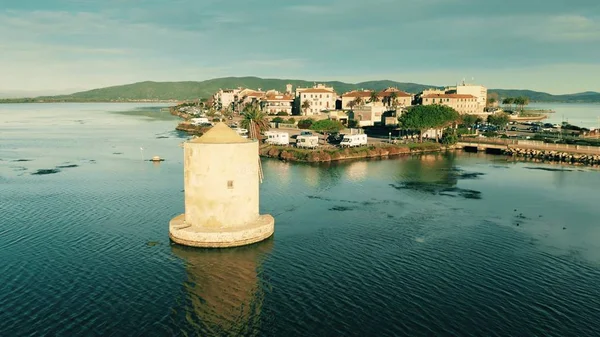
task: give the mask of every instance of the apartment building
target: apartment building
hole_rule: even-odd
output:
[[[423,98],[429,95],[432,100],[434,95],[466,95],[475,96],[477,105],[475,111],[468,113],[479,114],[483,114],[485,110],[487,103],[487,88],[483,86],[479,85],[468,84],[463,81],[463,82],[452,87],[447,87],[443,89],[432,89],[424,90],[421,95],[422,99]],[[421,104],[426,104],[424,100]]]
[[[483,86],[479,85],[475,85],[467,84],[463,82],[463,83],[456,86],[456,94],[465,95],[471,95],[477,98],[477,113],[483,113],[485,108],[487,105],[487,88]]]
[[[429,105],[436,104],[449,106],[457,111],[461,114],[478,114],[483,112],[483,110],[480,111],[479,104],[476,97],[472,95],[458,94],[441,94],[428,94],[422,96],[422,105]]]
[[[238,100],[238,96],[242,88],[236,89],[219,89],[213,96],[213,101],[217,109],[224,109],[229,107]]]
[[[269,114],[275,114],[279,112],[285,112],[289,115],[291,115],[294,101],[294,96],[289,94],[283,94],[276,92],[271,92],[262,98],[263,111]]]
[[[319,115],[323,112],[335,109],[336,95],[333,87],[328,87],[322,84],[318,84],[310,88],[296,88],[296,100],[297,108],[300,114],[308,116]],[[307,104],[304,102],[310,102]]]

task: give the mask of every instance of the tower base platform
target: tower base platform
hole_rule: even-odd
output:
[[[252,244],[266,239],[274,234],[274,219],[270,214],[261,215],[254,221],[242,227],[230,228],[204,228],[185,223],[185,214],[181,214],[170,221],[169,226],[169,235],[171,240],[178,244],[195,247],[212,248],[221,248],[234,247]]]

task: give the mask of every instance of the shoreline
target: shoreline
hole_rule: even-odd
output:
[[[445,145],[436,143],[427,142],[423,143],[396,144],[380,143],[372,143],[365,146],[352,148],[322,147],[315,149],[303,149],[295,147],[291,144],[287,146],[280,146],[268,144],[260,144],[259,151],[260,157],[300,163],[320,163],[339,162],[349,160],[390,159],[405,155],[411,155],[429,153],[437,153],[464,150],[456,145]],[[600,162],[600,156],[574,154],[565,152],[533,151],[526,149],[513,149],[511,150],[503,150],[500,154],[508,158],[535,159],[542,162],[553,163],[563,163],[569,165],[583,165],[596,167]],[[197,126],[187,122],[192,116],[184,112],[179,112],[174,106],[169,108],[170,114],[182,118],[182,122],[178,123],[175,129],[191,136],[202,136],[210,127]],[[540,116],[546,118],[548,116]]]
[[[416,143],[411,146],[405,144],[399,145],[380,144],[351,148],[308,149],[301,149],[291,146],[281,146],[265,144],[261,145],[259,151],[260,156],[266,158],[278,159],[284,161],[308,163],[318,163],[343,161],[347,160],[385,158],[416,154],[429,153],[436,153],[444,151],[454,150],[454,146],[445,147],[440,144],[430,143]]]

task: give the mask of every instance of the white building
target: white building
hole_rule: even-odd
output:
[[[289,115],[292,115],[292,110],[294,98],[292,95],[277,93],[273,94],[268,94],[262,99],[263,105],[263,111],[269,114],[275,114],[279,112],[285,112]]]
[[[471,95],[476,98],[477,108],[477,113],[483,113],[485,108],[487,104],[487,88],[483,86],[467,84],[463,83],[456,86],[456,94],[463,95]]]
[[[311,88],[297,88],[296,93],[298,108],[301,114],[306,116],[319,115],[324,111],[327,111],[335,109],[335,103],[337,97],[333,87],[328,87],[322,84],[318,84]],[[309,107],[304,108],[306,100],[309,102]]]
[[[239,89],[219,89],[213,96],[215,104],[218,109],[225,109],[229,107],[238,100],[238,96],[242,89],[238,88]]]

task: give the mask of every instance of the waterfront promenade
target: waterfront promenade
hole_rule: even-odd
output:
[[[475,139],[471,140],[462,140],[457,143],[457,147],[468,148],[476,148],[479,150],[495,149],[500,150],[515,149],[563,152],[573,154],[600,155],[600,147],[580,145],[560,144],[545,143],[540,141],[524,140],[496,139]]]

